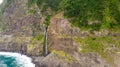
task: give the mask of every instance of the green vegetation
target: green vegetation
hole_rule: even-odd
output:
[[[91,1],[87,0],[29,0],[28,3],[28,7],[32,7],[32,6],[36,5],[40,8],[41,12],[44,12],[49,11],[49,14],[47,16],[52,14],[50,13],[54,13],[55,14],[56,12],[63,11],[65,17],[70,19],[71,23],[75,26],[79,27],[83,29],[99,30],[102,29],[112,29],[118,27],[116,28],[120,28],[120,18],[119,20],[120,14],[120,1],[118,0],[90,0]],[[3,13],[5,9],[12,1],[13,0],[4,0],[4,1],[0,8],[0,14],[4,14]],[[30,10],[29,13],[33,13],[33,14],[37,12],[34,10]],[[46,20],[46,23],[44,24],[49,24]],[[2,18],[1,16],[0,19]]]
[[[71,18],[70,20],[73,25],[84,29],[85,28],[93,30],[108,29],[109,27],[109,29],[117,27],[115,26],[120,27],[120,18],[119,20],[120,14],[120,1],[118,0],[106,0],[108,1],[102,0],[89,0],[91,1],[87,0],[30,0],[29,3],[29,4],[34,5],[32,4],[37,4],[37,5],[41,10],[43,12],[47,10],[48,8],[52,8],[50,9],[54,11],[53,12],[61,11],[65,11],[64,12],[65,17],[70,18]]]
[[[36,11],[32,9],[27,12],[30,14],[35,14],[36,12]]]
[[[37,1],[38,0],[29,0],[28,3],[28,7],[32,7]]]
[[[81,44],[80,47],[82,50],[81,52],[86,52],[84,53],[89,52],[94,52],[99,54],[103,57],[110,61],[111,60],[112,60],[111,56],[115,53],[120,51],[120,37],[107,36],[105,37],[93,37],[95,36],[91,37],[79,38],[75,38],[74,40],[79,43]]]
[[[49,26],[51,16],[55,14],[51,14],[51,12],[53,13],[60,12],[64,12],[64,17],[69,19],[72,25],[80,28],[84,30],[90,30],[90,32],[95,31],[93,30],[109,29],[111,31],[117,32],[116,31],[120,32],[120,31],[118,31],[120,27],[120,0],[29,0],[29,6],[32,6],[36,4],[39,8],[40,8],[41,12],[45,12],[49,11],[49,12],[46,16],[45,14],[46,19],[45,24],[47,26]],[[105,36],[107,37],[91,37],[79,38],[75,38],[75,42],[76,41],[82,44],[82,46],[81,47],[83,52],[94,52],[98,53],[104,57],[107,57],[109,52],[106,52],[107,49],[112,48],[114,47],[119,49],[120,47],[120,42],[119,37],[115,38],[116,37],[111,37]],[[110,50],[110,52],[114,52],[113,53],[118,51],[120,50]],[[110,45],[105,45],[108,44],[112,44],[112,46]]]
[[[42,35],[36,35],[38,36],[34,36],[32,40],[33,41],[40,41],[44,39],[44,36]]]
[[[91,1],[87,0],[64,0],[61,5],[64,7],[62,7],[64,10],[65,16],[69,18],[73,18],[71,22],[74,25],[79,27],[90,28],[97,30],[98,30],[102,27],[103,28],[113,28],[115,26],[120,25],[120,20],[117,19],[120,17],[120,10],[119,6],[120,2],[119,0],[106,0],[108,1],[102,0],[89,0]],[[97,23],[89,24],[89,22],[93,22],[96,21],[96,20],[100,22],[101,23]]]
[[[44,25],[45,23],[46,27],[48,27],[50,23],[50,19],[52,15],[50,14],[53,13],[59,9],[59,7],[58,6],[61,1],[62,0],[29,0],[28,3],[28,7],[32,7],[33,5],[37,5],[38,6],[40,10],[43,14],[45,16],[45,20]],[[53,11],[50,12],[49,10],[49,13],[46,13],[47,9],[49,9],[49,8]],[[35,13],[35,11],[33,10],[31,11],[29,12],[31,13]],[[51,5],[51,3],[52,3],[52,4]],[[44,12],[45,12],[45,13],[44,14]]]
[[[42,35],[37,35],[35,36],[30,39],[31,41],[31,42],[27,44],[27,51],[32,54],[35,55],[39,56],[40,54],[41,56],[43,50],[42,46],[43,48],[44,36]],[[36,53],[35,54],[35,52],[36,52]]]
[[[120,18],[119,20],[120,14],[120,6],[119,8],[120,1],[118,0],[105,0],[107,1],[103,0],[29,0],[29,5],[37,4],[37,5],[43,12],[50,8],[52,8],[50,9],[54,11],[52,12],[63,11],[65,16],[65,17],[70,19],[70,20],[73,25],[84,29],[85,28],[93,30],[108,29],[116,28],[117,26],[119,29],[120,25]]]
[[[61,58],[68,62],[69,62],[73,60],[73,57],[66,53],[67,52],[61,51],[53,50],[52,53],[56,55],[61,59]]]
[[[50,8],[54,11],[57,11],[59,9],[59,5],[62,0],[29,0],[28,3],[29,8],[30,7],[36,4],[42,11],[47,10],[45,9]],[[41,9],[42,8],[44,9]]]
[[[50,22],[51,15],[48,15],[46,18],[44,23],[46,26],[47,28],[49,26]]]

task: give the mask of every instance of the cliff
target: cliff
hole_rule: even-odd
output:
[[[43,9],[39,7],[35,4],[32,5],[32,7],[28,7],[28,5],[29,1],[25,0],[13,0],[5,9],[3,13],[2,14],[2,20],[0,23],[2,24],[0,32],[0,51],[8,51],[17,52],[31,56],[33,59],[33,61],[36,65],[36,67],[120,67],[119,62],[120,57],[119,50],[120,39],[119,35],[120,33],[118,30],[114,30],[110,29],[111,30],[105,29],[103,29],[98,31],[94,30],[94,31],[83,29],[77,26],[77,27],[70,23],[70,18],[65,18],[64,15],[63,11],[59,11],[54,13],[55,12],[50,9],[46,9],[46,10],[42,12]],[[48,31],[48,49],[49,53],[47,56],[43,56],[44,48],[45,36],[46,30],[46,26],[48,26],[47,33]],[[47,15],[51,15],[49,20],[45,19]],[[46,25],[45,22],[48,23],[50,24]],[[39,5],[42,6],[44,5]]]

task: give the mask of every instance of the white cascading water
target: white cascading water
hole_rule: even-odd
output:
[[[0,59],[0,67],[35,67],[35,64],[32,63],[32,59],[30,57],[28,57],[26,55],[23,55],[18,53],[13,53],[13,52],[0,52],[0,57],[4,57],[6,58],[5,60],[2,60]],[[15,59],[15,61],[12,60],[12,61],[9,60],[9,58]],[[9,62],[6,62],[6,61],[9,60]],[[14,64],[18,64],[15,66]],[[11,64],[10,62],[12,62]],[[6,60],[6,59],[8,59]],[[3,58],[2,58],[3,59]],[[5,63],[6,62],[6,63]],[[9,65],[8,64],[9,64]],[[13,65],[13,66],[12,66]]]

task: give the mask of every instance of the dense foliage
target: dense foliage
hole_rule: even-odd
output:
[[[44,24],[47,26],[45,27],[48,27],[50,23],[50,21],[51,15],[48,15],[45,20],[46,20]]]
[[[54,11],[57,11],[59,9],[59,5],[62,0],[29,0],[28,3],[29,8],[30,7],[34,5],[35,3],[40,9],[44,10],[48,8],[50,8]]]
[[[111,28],[120,27],[120,0],[29,0],[29,6],[34,5],[32,4],[37,4],[40,8],[41,9],[44,11],[49,8],[50,8],[55,12],[60,11],[64,11],[64,13],[65,17],[69,18],[71,22],[73,25],[81,28],[85,28],[95,30],[99,30],[101,28]]]
[[[70,22],[76,26],[81,27],[86,27],[90,28],[89,27],[94,29],[97,30],[102,27],[103,28],[112,28],[117,25],[120,25],[119,21],[120,22],[119,18],[120,16],[120,1],[118,0],[64,0],[61,4],[63,9],[64,9],[65,16],[70,17],[68,18],[73,18],[73,20],[74,21]],[[94,22],[91,24],[89,24],[89,22]],[[95,21],[98,21],[99,23],[96,22],[95,24]]]
[[[33,7],[31,6],[37,5],[40,9],[43,14],[45,11],[45,20],[47,20],[43,23],[46,25],[47,28],[49,25],[51,16],[49,12],[48,15],[46,12],[49,7],[52,11],[53,12],[57,11],[59,9],[59,5],[58,7],[59,3],[63,0],[29,0],[28,3],[28,7]],[[28,11],[34,13],[36,12],[34,10],[30,10],[32,11]]]

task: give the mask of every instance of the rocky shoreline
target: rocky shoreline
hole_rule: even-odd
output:
[[[35,56],[30,55],[26,53],[23,53],[14,51],[4,50],[0,50],[0,52],[9,52],[18,53],[22,55],[26,55],[26,56],[31,58],[32,59],[32,63],[35,64],[35,67],[40,67],[38,63],[39,62],[35,62],[34,59]]]
[[[61,58],[56,55],[58,54],[51,53],[47,56],[46,57],[42,56],[33,56],[26,53],[24,53],[13,51],[6,50],[4,51],[5,50],[0,50],[0,51],[4,52],[2,51],[7,52],[13,52],[23,54],[33,59],[32,60],[32,61],[35,65],[35,67],[90,67],[88,66],[95,67],[99,67],[97,66],[104,67],[111,67],[108,63],[96,54],[95,53],[81,54],[77,54],[77,53],[73,55],[75,56],[73,60],[69,61],[71,60],[67,61],[66,60],[65,61],[66,57],[64,57],[60,59]]]

